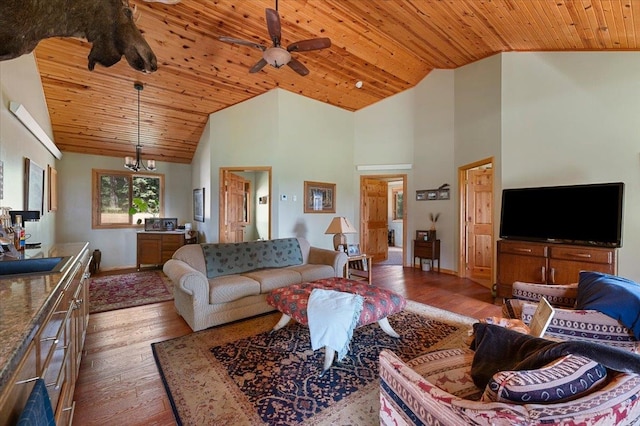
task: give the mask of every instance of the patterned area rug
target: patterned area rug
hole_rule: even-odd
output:
[[[144,305],[173,299],[173,287],[171,281],[163,272],[159,270],[104,276],[91,279],[89,290],[90,308],[90,313],[95,313],[131,307]]]
[[[213,328],[168,341],[152,344],[153,352],[174,410],[178,424],[197,425],[379,425],[378,356],[382,349],[390,349],[406,361],[431,350],[465,346],[467,331],[475,320],[415,302],[408,302],[407,309],[388,318],[390,323],[401,336],[398,340],[387,335],[375,324],[359,328],[354,332],[349,355],[319,378],[324,358],[324,350],[311,351],[308,329],[294,322],[274,333],[268,332],[281,316],[278,312],[227,325]]]

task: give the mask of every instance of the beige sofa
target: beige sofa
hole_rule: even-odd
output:
[[[312,247],[305,238],[287,238],[273,240],[238,243],[206,244],[185,245],[176,251],[171,259],[164,264],[163,270],[174,284],[174,298],[176,309],[194,331],[272,311],[275,309],[266,303],[266,296],[271,290],[298,283],[343,275],[347,257],[345,253]]]

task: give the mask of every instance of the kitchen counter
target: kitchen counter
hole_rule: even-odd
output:
[[[2,343],[0,347],[0,393],[5,387],[7,381],[24,355],[28,345],[56,301],[62,290],[63,285],[74,271],[78,258],[88,247],[88,241],[75,243],[57,244],[49,248],[45,247],[33,249],[25,249],[24,258],[45,257],[60,257],[71,256],[72,258],[60,272],[40,275],[20,276],[15,277],[5,276],[0,276],[0,339]]]

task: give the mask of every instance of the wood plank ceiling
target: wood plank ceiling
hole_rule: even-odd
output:
[[[124,59],[110,68],[98,67],[92,72],[87,70],[88,43],[77,39],[50,39],[40,43],[36,55],[57,145],[63,151],[123,157],[132,154],[137,140],[137,92],[133,87],[135,81],[143,82],[145,88],[141,93],[141,140],[144,158],[181,163],[191,161],[209,114],[257,96],[275,88],[280,88],[348,110],[355,111],[414,86],[433,69],[453,69],[500,52],[521,51],[550,51],[637,50],[640,46],[640,1],[634,0],[280,0],[278,6],[282,24],[282,46],[308,38],[329,37],[333,45],[328,49],[294,54],[311,72],[304,78],[287,67],[278,69],[268,66],[255,75],[247,71],[262,57],[258,49],[221,42],[217,38],[223,35],[270,45],[265,19],[265,7],[275,8],[274,0],[184,0],[176,6],[132,0],[140,14],[137,24],[158,58],[159,70],[151,74],[142,74],[131,69]],[[355,89],[355,82],[363,81],[362,89]]]

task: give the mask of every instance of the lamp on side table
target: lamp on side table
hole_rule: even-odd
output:
[[[357,233],[357,230],[355,228],[346,217],[334,217],[324,234],[335,234],[333,239],[334,245],[334,249],[338,250],[339,245],[342,245],[346,249],[347,239],[345,234],[352,233]]]

